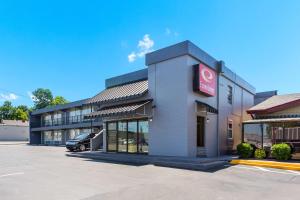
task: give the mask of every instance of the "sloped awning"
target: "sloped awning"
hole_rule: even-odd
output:
[[[197,105],[205,109],[203,110],[206,112],[207,112],[215,114],[218,114],[218,110],[215,108],[203,102],[197,100],[195,101]]]
[[[101,103],[112,102],[116,102],[118,101],[131,99],[139,97],[147,93],[148,91],[148,80],[142,80],[144,81],[140,81],[123,85],[118,86],[106,89],[101,92],[95,96],[88,100],[87,104]]]
[[[127,115],[146,116],[150,115],[151,105],[152,100],[148,100],[148,101],[139,102],[131,104],[104,108],[98,111],[96,111],[84,116],[86,118],[108,117],[121,116]]]
[[[273,96],[262,102],[258,104],[247,110],[247,113],[250,114],[268,114],[284,110],[295,107],[300,105],[300,93],[294,93],[296,94],[281,95],[277,95]]]

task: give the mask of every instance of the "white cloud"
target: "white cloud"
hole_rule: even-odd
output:
[[[27,92],[28,96],[32,99],[30,100],[35,100],[37,98],[32,94],[33,93],[29,91]]]
[[[165,30],[165,35],[168,36],[172,36],[176,37],[179,36],[179,33],[175,31],[174,31],[167,27]]]
[[[134,51],[130,54],[128,56],[128,60],[129,62],[133,62],[135,61],[137,57],[142,57],[146,54],[152,51],[153,51],[152,48],[154,45],[154,41],[151,39],[149,34],[145,34],[143,37],[143,39],[139,41],[137,46],[138,50],[139,51],[135,52]]]
[[[137,56],[135,52],[132,52],[132,53],[128,55],[128,61],[130,62],[134,62],[135,61]]]
[[[13,93],[5,94],[1,93],[0,96],[0,100],[6,100],[10,101],[18,99],[18,96],[17,95]]]

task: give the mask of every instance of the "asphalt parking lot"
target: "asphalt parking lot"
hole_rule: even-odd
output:
[[[203,199],[207,200],[214,199],[218,200],[251,199],[259,198],[264,199],[280,200],[299,199],[300,172],[279,170],[244,166],[225,166],[221,169],[209,172],[195,171],[158,167],[150,165],[137,166],[100,162],[79,158],[67,157],[64,147],[31,146],[24,144],[0,144],[0,200],[16,200],[55,199],[69,200],[84,199],[88,200],[101,199],[125,199],[123,200],[144,199]]]

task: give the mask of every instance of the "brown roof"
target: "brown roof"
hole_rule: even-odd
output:
[[[16,126],[29,126],[29,122],[27,121],[24,122],[20,120],[2,120],[2,122],[0,122],[0,125]]]
[[[294,93],[296,94],[280,95],[273,96],[269,98],[261,103],[254,106],[247,111],[247,112],[251,114],[270,113],[275,112],[289,108],[300,104],[300,93]]]
[[[87,115],[84,116],[88,118],[100,117],[104,117],[114,115],[132,114],[135,113],[136,110],[150,103],[151,102],[150,100],[148,101],[140,102],[128,105],[115,106],[115,107],[104,108],[99,111],[96,111],[91,113]]]
[[[98,94],[92,98],[86,103],[90,104],[95,103],[100,103],[113,101],[117,101],[134,98],[141,96],[147,93],[148,91],[148,80],[143,80],[145,81],[141,81],[128,84],[114,87],[106,89]]]

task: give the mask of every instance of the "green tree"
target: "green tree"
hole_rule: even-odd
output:
[[[14,114],[13,118],[16,120],[28,121],[28,112],[26,112],[23,110],[19,108],[16,108],[14,112]]]
[[[64,98],[65,97],[60,96],[56,96],[52,101],[51,105],[56,105],[65,104],[69,102]]]
[[[14,107],[13,107],[11,102],[9,101],[5,101],[1,107],[0,108],[0,118],[3,119],[13,119]]]
[[[32,93],[34,96],[33,103],[34,101],[34,109],[39,109],[44,108],[52,104],[53,98],[52,92],[48,89],[39,88],[32,92]]]
[[[28,112],[31,110],[25,105],[20,105],[16,107],[18,108],[16,109],[20,109],[24,111],[24,112]]]

